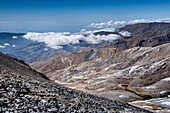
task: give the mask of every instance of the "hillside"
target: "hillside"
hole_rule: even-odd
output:
[[[170,23],[158,22],[155,22],[151,23],[140,23],[129,25],[127,25],[121,28],[117,29],[119,31],[127,31],[131,33],[131,38],[134,40],[142,39],[156,36],[160,36],[165,35],[170,33]]]
[[[41,72],[46,74],[52,80],[69,87],[105,97],[109,98],[113,100],[126,101],[130,101],[144,99],[148,99],[158,97],[163,97],[168,95],[170,91],[169,81],[170,73],[170,43],[165,44],[154,47],[136,47],[128,49],[123,51],[117,52],[116,49],[103,49],[103,48],[96,52],[97,49],[88,50],[91,54],[87,55],[82,54],[85,52],[77,52],[66,55],[58,56],[43,62],[37,63],[34,65],[34,68]],[[84,60],[86,55],[90,57],[92,59]],[[112,50],[112,52],[105,52],[108,50]],[[77,62],[80,57],[82,61]],[[77,53],[81,53],[80,55]]]
[[[93,48],[95,49],[90,49],[74,52],[68,54],[62,55],[57,56],[52,58],[45,61],[37,62],[32,63],[31,66],[35,68],[34,69],[38,70],[45,74],[48,74],[60,69],[62,69],[70,66],[75,65],[89,61],[90,61],[97,58],[101,58],[101,57],[110,55],[117,52],[118,50],[114,48]]]
[[[109,99],[89,94],[85,93],[65,87],[54,82],[50,80],[44,75],[40,73],[39,73],[32,69],[26,64],[21,60],[16,59],[5,55],[1,53],[0,54],[0,93],[0,112],[96,112],[148,112],[150,111],[135,107],[134,106],[117,101],[113,101]]]
[[[164,44],[169,43],[170,43],[170,34],[166,34],[166,35],[159,36],[155,36],[147,38],[137,39],[138,40],[133,40],[133,38],[131,39],[126,40],[122,40],[118,42],[112,43],[105,46],[103,47],[108,48],[116,48],[120,50],[120,51],[135,47],[153,47]]]

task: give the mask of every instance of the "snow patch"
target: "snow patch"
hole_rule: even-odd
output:
[[[165,91],[161,91],[160,94],[165,94],[167,92]]]
[[[125,95],[121,95],[118,97],[123,98],[128,98],[130,96]]]
[[[148,86],[144,88],[148,89],[153,89],[157,87],[154,86]]]
[[[170,77],[166,78],[161,80],[162,81],[170,81]]]
[[[152,109],[154,107],[150,106],[143,106],[141,107]]]
[[[169,102],[167,101],[165,102],[160,103],[164,105],[170,106],[170,100]]]
[[[133,66],[131,67],[129,72],[130,74],[134,71],[140,66],[138,65]]]
[[[105,71],[108,71],[109,69],[109,67],[104,68]]]
[[[134,101],[130,103],[137,105],[136,104],[138,105],[136,106],[146,107],[141,105],[150,104],[154,105],[152,104],[165,107],[165,109],[161,109],[156,111],[157,112],[163,111],[164,112],[168,109],[170,108],[170,98],[169,97],[166,97],[162,98],[155,98],[147,100],[139,101]],[[153,111],[155,111],[154,109]]]

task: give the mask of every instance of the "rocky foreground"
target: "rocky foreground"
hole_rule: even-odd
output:
[[[0,112],[68,112],[101,112],[99,113],[106,112],[150,112],[150,111],[136,107],[133,106],[128,104],[117,101],[113,101],[109,99],[93,95],[79,91],[68,88],[58,84],[50,80],[45,76],[35,71],[22,61],[12,58],[0,53],[0,108]]]

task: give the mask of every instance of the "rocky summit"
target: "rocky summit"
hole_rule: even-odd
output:
[[[66,87],[56,83],[50,80],[44,75],[35,71],[28,65],[24,63],[24,61],[13,58],[0,53],[0,108],[0,112],[55,112],[59,113],[70,112],[96,112],[100,113],[105,112],[140,112],[150,112],[150,111],[133,106],[129,104],[111,100],[106,98],[93,95],[76,90],[69,88]]]

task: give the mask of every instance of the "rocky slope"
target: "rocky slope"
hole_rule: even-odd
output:
[[[65,87],[54,82],[50,80],[44,75],[40,73],[39,73],[32,69],[26,64],[21,60],[16,59],[5,55],[1,53],[0,54],[0,108],[0,112],[151,112],[128,104],[117,101],[113,101],[109,99],[85,93]]]
[[[160,23],[154,22],[156,23],[141,23],[130,25],[128,25],[124,27],[118,29],[114,32],[127,31],[132,34],[131,35],[130,37],[124,37],[124,39],[117,42],[112,43],[104,46],[107,48],[116,48],[120,50],[120,51],[125,50],[131,48],[140,46],[141,47],[154,47],[162,44],[169,43],[170,43],[170,23]]]
[[[156,22],[152,22],[154,23],[140,23],[129,25],[127,25],[121,28],[117,29],[117,31],[127,31],[131,33],[131,38],[134,40],[143,39],[151,37],[159,36],[163,36],[170,33],[170,23]]]
[[[53,73],[54,71],[68,67],[74,65],[89,61],[90,61],[97,58],[102,58],[103,56],[107,56],[117,52],[118,50],[114,48],[96,48],[92,49],[89,49],[76,52],[70,53],[71,54],[60,55],[52,58],[45,61],[37,62],[32,63],[31,66],[35,68],[34,69],[38,70],[45,74],[48,74],[49,77],[50,74],[48,73]]]
[[[157,36],[147,38],[143,38],[135,40],[133,40],[133,38],[126,40],[121,40],[118,42],[112,43],[105,46],[103,47],[108,48],[116,48],[120,50],[120,51],[135,47],[153,47],[164,44],[169,43],[170,43],[170,34],[165,34],[167,35]]]
[[[80,52],[72,53],[72,55],[65,55],[39,63],[40,64],[36,63],[35,68],[41,72],[46,74],[53,80],[64,85],[72,88],[77,89],[90,93],[98,95],[109,98],[113,100],[127,101],[131,101],[141,99],[147,99],[157,97],[167,96],[170,92],[169,77],[170,79],[170,43],[165,44],[154,47],[136,47],[126,50],[119,52],[115,51],[118,49],[110,49],[113,51],[109,54],[102,54],[102,52],[106,52],[107,49],[102,50],[103,48],[99,51],[100,55],[95,53],[95,49],[88,51],[92,54],[85,55]],[[87,55],[90,59],[85,61],[85,56]],[[71,60],[70,56],[76,55]],[[81,53],[78,57],[77,53]],[[82,61],[77,60],[81,58]],[[59,66],[64,65],[63,68]],[[80,61],[75,63],[74,61]]]

